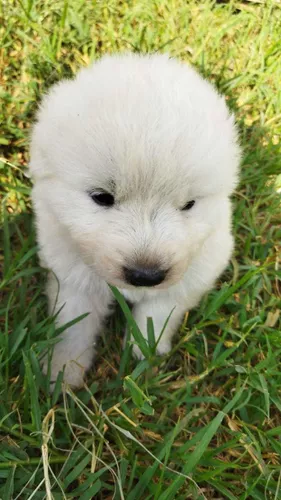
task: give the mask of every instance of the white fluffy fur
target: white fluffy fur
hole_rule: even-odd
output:
[[[62,341],[55,346],[52,362],[52,378],[56,377],[65,364],[65,380],[75,387],[82,385],[84,371],[90,367],[94,352],[94,343],[113,298],[107,283],[117,286],[128,300],[134,303],[133,314],[141,330],[145,335],[147,316],[153,318],[156,335],[160,333],[171,310],[175,308],[159,345],[159,354],[169,352],[172,335],[177,329],[185,312],[198,304],[203,294],[210,289],[227,264],[233,248],[230,195],[236,185],[240,152],[233,118],[229,113],[222,97],[190,67],[162,55],[144,55],[106,56],[88,69],[81,70],[73,81],[64,81],[54,86],[43,100],[33,132],[31,151],[31,171],[34,181],[33,196],[42,264],[51,270],[47,289],[51,311],[61,309],[57,320],[63,324],[86,312],[91,314],[64,332]],[[135,266],[137,262],[154,263],[170,270],[165,281],[156,287],[135,287],[125,284],[122,271],[123,266]],[[114,194],[117,204],[110,208],[98,206],[89,196],[88,192],[99,187]],[[188,212],[180,209],[191,199],[197,202]],[[136,356],[140,354],[135,346]]]

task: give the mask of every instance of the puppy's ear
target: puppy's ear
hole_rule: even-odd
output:
[[[54,85],[49,89],[48,93],[44,95],[35,117],[35,123],[31,129],[30,142],[30,154],[29,171],[31,176],[35,179],[48,177],[53,174],[49,165],[48,156],[48,152],[53,146],[53,135],[52,133],[57,121],[57,116],[61,113],[60,109],[62,100],[61,98],[66,92],[67,87],[71,85],[73,81],[63,80],[62,81]]]
[[[239,182],[240,169],[240,165],[242,160],[242,148],[241,143],[238,126],[237,124],[235,115],[230,111],[229,112],[229,116],[228,120],[232,128],[233,142],[232,147],[233,149],[232,154],[236,161],[234,164],[237,168],[234,168],[234,179],[233,190],[238,186]]]
[[[32,128],[30,146],[30,153],[29,172],[31,176],[34,180],[43,176],[49,174],[47,161],[44,161],[44,156],[43,152],[41,148],[41,126],[38,121]]]

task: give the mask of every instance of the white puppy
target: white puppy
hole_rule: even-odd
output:
[[[185,312],[198,304],[203,294],[210,289],[229,261],[233,246],[231,231],[231,204],[229,198],[237,181],[240,152],[233,118],[229,113],[223,98],[191,68],[164,55],[141,56],[131,54],[105,57],[87,69],[82,69],[73,81],[64,81],[54,86],[43,100],[33,132],[31,150],[31,171],[34,181],[33,196],[42,264],[51,270],[47,288],[50,310],[59,311],[58,322],[62,325],[85,313],[89,315],[65,331],[61,341],[55,347],[52,360],[52,376],[54,380],[65,365],[65,381],[78,388],[83,382],[83,372],[90,367],[94,352],[94,342],[114,300],[108,284],[117,286],[126,298],[134,304],[133,315],[142,332],[146,334],[147,317],[153,317],[155,336],[159,335],[168,316],[174,310],[158,346],[159,355],[169,351],[173,334],[179,326]],[[135,355],[141,355],[136,346]]]

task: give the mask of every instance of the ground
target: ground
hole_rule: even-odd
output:
[[[11,0],[2,3],[0,25],[0,75],[1,91],[0,126],[1,166],[1,255],[0,359],[0,499],[80,498],[141,500],[200,499],[281,499],[281,343],[280,320],[281,298],[280,271],[281,211],[280,207],[281,57],[281,1],[209,1],[159,0],[153,1]],[[236,247],[232,261],[215,290],[206,297],[198,308],[187,315],[170,354],[162,359],[155,356],[151,345],[145,360],[137,363],[132,357],[130,345],[122,353],[123,309],[130,322],[129,312],[120,298],[121,309],[103,334],[94,367],[87,377],[87,387],[75,394],[70,391],[59,396],[60,381],[53,394],[49,393],[48,379],[41,374],[39,363],[43,350],[55,342],[54,320],[46,316],[46,300],[42,292],[45,276],[38,264],[30,199],[31,183],[27,175],[29,130],[41,95],[54,82],[65,76],[70,77],[82,66],[108,52],[129,50],[144,52],[166,52],[194,65],[224,93],[237,117],[244,154],[241,183],[233,198]],[[153,341],[152,325],[149,338]]]

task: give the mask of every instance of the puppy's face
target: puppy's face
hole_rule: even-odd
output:
[[[124,288],[147,286],[166,288],[180,280],[211,234],[218,229],[228,231],[230,210],[228,198],[235,186],[239,154],[234,126],[222,98],[192,70],[164,57],[139,58],[127,56],[123,58],[108,58],[92,68],[82,71],[75,81],[61,83],[45,100],[33,136],[31,168],[42,198],[60,226],[61,230],[78,251],[83,260],[108,283]]]
[[[152,286],[160,288],[165,288],[176,282],[181,278],[204,243],[212,232],[216,230],[216,224],[220,219],[220,211],[229,212],[229,207],[225,200],[217,196],[208,196],[202,197],[183,190],[179,184],[177,190],[172,193],[151,190],[147,195],[130,190],[130,197],[118,197],[117,190],[95,188],[90,193],[92,207],[87,208],[88,213],[92,213],[95,223],[91,224],[89,220],[90,231],[85,227],[76,240],[85,261],[91,266],[109,283],[125,288],[129,288],[133,286]]]

